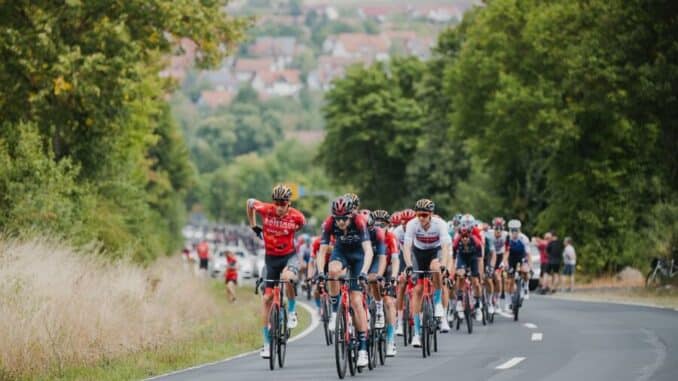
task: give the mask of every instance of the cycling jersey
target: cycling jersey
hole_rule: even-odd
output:
[[[385,232],[383,229],[376,227],[378,228],[369,229],[370,235],[370,239],[372,243],[373,253],[373,257],[371,266],[368,272],[370,273],[374,273],[378,272],[379,262],[379,256],[383,256],[386,255],[386,243]]]
[[[509,254],[510,257],[523,257],[527,255],[530,243],[528,238],[524,234],[520,233],[518,237],[514,241],[510,236],[507,240],[505,245],[505,249]]]
[[[294,238],[295,232],[301,229],[305,223],[305,218],[302,213],[295,209],[290,207],[285,215],[281,216],[277,216],[275,204],[262,202],[254,199],[250,199],[247,204],[256,211],[262,218],[263,239],[265,244],[265,252],[267,256],[285,256],[295,252]]]
[[[392,234],[396,237],[397,243],[399,248],[403,246],[404,245],[405,237],[405,230],[403,225],[398,225],[397,227],[392,230]]]
[[[494,249],[497,255],[504,254],[505,249],[505,245],[508,238],[508,233],[505,231],[500,231],[499,237],[496,236],[496,231],[492,229],[488,231],[487,236],[491,238]]]
[[[207,260],[209,256],[209,246],[206,241],[202,241],[196,246],[196,251],[200,259]]]
[[[386,247],[387,263],[390,265],[393,256],[399,256],[398,240],[395,234],[390,231],[386,231]]]
[[[370,236],[364,216],[358,214],[351,217],[352,221],[345,232],[338,227],[333,216],[328,217],[323,224],[321,243],[323,245],[328,245],[332,237],[335,241],[335,250],[343,251],[360,249],[362,251],[362,242],[370,241]]]
[[[225,280],[228,281],[237,281],[237,260],[235,256],[231,257],[226,257],[227,262],[227,266],[225,274]]]
[[[411,244],[416,248],[422,250],[427,250],[439,248],[445,243],[452,243],[448,231],[448,227],[445,221],[438,217],[432,216],[431,219],[429,228],[427,230],[422,227],[418,218],[414,218],[407,223],[405,230],[405,237],[404,241],[406,245]]]

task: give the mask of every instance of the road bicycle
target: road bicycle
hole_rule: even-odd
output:
[[[522,306],[523,298],[523,293],[524,281],[522,277],[519,272],[512,268],[509,271],[509,275],[514,277],[514,290],[511,296],[512,309],[514,321],[518,321],[519,317],[519,311]]]
[[[661,258],[654,258],[652,262],[652,268],[648,273],[646,277],[646,287],[656,287],[660,285],[665,284],[669,280],[678,274],[678,264],[676,264],[674,259],[668,260]]]
[[[418,275],[417,283],[422,285],[422,302],[421,311],[422,315],[420,336],[422,341],[422,354],[424,358],[431,356],[431,347],[433,347],[434,352],[438,352],[438,346],[437,333],[439,328],[440,318],[435,317],[434,311],[432,275],[434,273],[439,273],[439,271],[416,270],[412,272]]]
[[[386,349],[386,333],[384,327],[380,328],[376,328],[376,302],[373,298],[369,297],[369,307],[368,311],[369,321],[369,362],[374,365],[369,369],[373,369],[377,362],[377,356],[381,365],[385,365]],[[380,292],[383,300],[384,294],[384,288],[380,286]],[[363,290],[363,300],[367,300],[367,293]],[[374,284],[379,283],[379,281],[369,281],[368,284]]]
[[[492,313],[489,312],[489,307],[492,302],[492,296],[489,291],[487,282],[493,282],[492,276],[493,274],[490,267],[487,267],[484,275],[485,279],[482,281],[481,290],[481,301],[482,323],[484,326],[488,324],[492,324],[494,320],[494,312]]]
[[[319,294],[320,302],[320,320],[323,325],[325,341],[327,346],[331,345],[333,342],[333,337],[329,328],[329,324],[331,312],[331,304],[329,295],[327,292],[326,286],[324,282],[317,282],[316,286],[318,290]]]
[[[338,376],[341,379],[345,378],[347,368],[352,377],[358,372],[362,372],[362,367],[357,366],[359,347],[359,342],[353,321],[349,283],[352,281],[358,281],[358,278],[338,277],[340,278],[328,278],[327,281],[336,281],[340,282],[340,300],[338,309],[334,334],[335,354],[335,359]],[[368,364],[371,370],[374,364]],[[370,345],[368,332],[368,349]],[[363,299],[363,307],[365,307],[365,299]]]
[[[272,293],[272,302],[268,314],[268,321],[270,349],[269,364],[270,370],[275,370],[276,359],[279,367],[283,368],[285,363],[287,342],[290,336],[291,332],[287,325],[287,312],[286,303],[283,297],[284,293],[285,284],[289,284],[289,287],[295,288],[294,282],[285,280],[260,279],[256,282],[255,289],[255,294],[258,294],[261,283],[273,284]]]
[[[403,334],[404,344],[405,348],[411,341],[413,335],[414,325],[413,315],[410,307],[411,305],[412,296],[414,287],[414,283],[412,282],[411,277],[406,276],[401,279],[405,282],[405,291],[403,301],[404,308],[403,309]]]
[[[475,305],[473,299],[472,286],[468,269],[468,267],[463,278],[458,277],[457,282],[461,282],[461,288],[458,292],[457,297],[457,301],[460,294],[462,298],[463,313],[455,310],[455,322],[456,330],[459,330],[461,325],[462,320],[465,320],[467,328],[468,334],[472,334],[473,330],[473,320]]]

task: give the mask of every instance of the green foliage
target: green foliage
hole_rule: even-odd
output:
[[[670,1],[531,1],[497,0],[468,12],[459,26],[442,32],[430,63],[396,62],[388,69],[380,65],[352,71],[329,92],[326,106],[327,136],[322,149],[322,161],[333,180],[354,186],[365,199],[386,207],[405,207],[416,197],[432,197],[444,214],[464,210],[487,219],[497,214],[522,219],[527,232],[555,229],[559,234],[573,236],[586,272],[616,271],[626,265],[641,266],[654,255],[676,255],[674,226],[678,175],[675,149],[678,115],[678,52],[675,7]]]
[[[113,255],[128,253],[139,259],[149,259],[163,252],[169,252],[176,243],[176,234],[183,218],[181,202],[193,176],[186,150],[161,96],[172,87],[157,76],[166,63],[161,57],[172,53],[177,36],[190,38],[198,44],[197,66],[206,67],[219,63],[239,37],[245,24],[223,14],[224,1],[197,2],[193,1],[133,0],[122,2],[43,2],[15,1],[0,8],[0,48],[3,58],[0,68],[0,106],[5,124],[0,133],[6,147],[3,151],[6,193],[0,211],[3,216],[0,228],[19,234],[34,228],[57,232],[78,243],[97,240]]]

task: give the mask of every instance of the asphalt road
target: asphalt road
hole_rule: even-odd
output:
[[[521,310],[521,319],[517,323],[505,316],[497,316],[493,325],[484,327],[479,323],[474,324],[474,333],[469,335],[463,330],[443,334],[439,342],[439,352],[423,360],[420,348],[402,347],[402,338],[398,337],[398,357],[388,359],[385,366],[358,374],[356,378],[375,380],[441,380],[445,379],[478,380],[554,380],[573,381],[596,380],[678,380],[678,311],[635,306],[558,300],[534,295]],[[325,346],[321,326],[309,335],[289,345],[285,369],[270,371],[267,363],[256,354],[159,378],[161,380],[295,380],[337,380],[333,348]]]

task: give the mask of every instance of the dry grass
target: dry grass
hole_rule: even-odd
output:
[[[154,349],[192,337],[196,323],[208,321],[220,312],[206,282],[193,276],[192,272],[183,270],[174,259],[164,258],[147,269],[124,261],[111,262],[91,253],[75,252],[67,246],[47,240],[20,241],[0,240],[0,372],[0,379],[23,378],[38,374],[60,372],[69,367],[96,364],[134,352]]]

